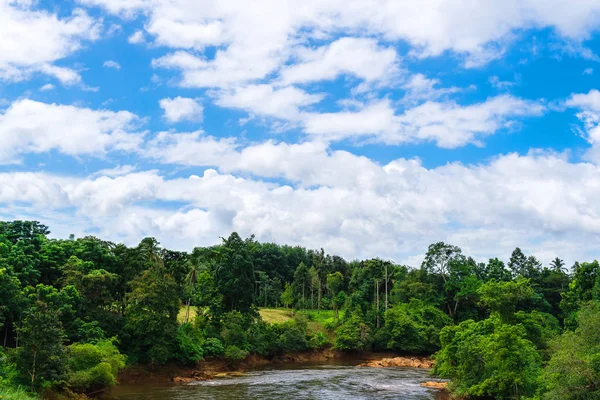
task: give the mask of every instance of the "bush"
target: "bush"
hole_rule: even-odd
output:
[[[36,400],[37,398],[32,395],[27,391],[21,388],[2,387],[0,384],[0,399],[5,400]]]
[[[358,350],[364,350],[369,348],[372,342],[371,333],[371,329],[366,325],[358,314],[353,314],[344,321],[341,326],[336,329],[336,336],[334,348],[341,350],[351,351]]]
[[[227,347],[225,351],[225,358],[230,361],[237,361],[245,359],[247,357],[248,353],[247,351],[243,350],[238,347],[234,345],[232,345]]]
[[[207,338],[204,343],[202,348],[204,356],[209,357],[219,357],[225,355],[225,350],[223,345],[221,341],[217,338]]]
[[[68,347],[68,366],[69,370],[67,379],[67,383],[71,390],[78,392],[88,392],[98,390],[116,385],[116,377],[118,373],[125,365],[125,356],[120,353],[112,341],[104,340],[95,344],[87,343],[86,344],[74,343]]]
[[[202,360],[204,354],[203,350],[204,338],[202,332],[189,323],[185,323],[180,326],[177,333],[178,353],[178,360],[185,364],[193,365]]]
[[[309,343],[309,347],[313,349],[322,349],[327,347],[331,344],[328,338],[322,332],[318,332],[310,336]]]
[[[450,318],[443,312],[437,308],[429,305],[425,305],[419,301],[413,301],[409,303],[402,303],[395,306],[387,311],[385,317],[385,324],[382,330],[378,331],[377,338],[380,346],[396,351],[402,351],[414,353],[432,353],[440,349],[439,334],[442,328],[451,324]]]

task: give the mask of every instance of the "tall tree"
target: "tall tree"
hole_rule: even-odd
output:
[[[443,242],[438,242],[430,245],[424,259],[421,267],[429,273],[435,273],[440,274],[446,283],[449,263],[454,260],[460,259],[464,257],[460,248]]]

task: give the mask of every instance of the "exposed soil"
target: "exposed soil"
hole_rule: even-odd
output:
[[[368,352],[354,353],[349,353],[328,349],[318,350],[285,354],[271,358],[267,358],[255,355],[251,355],[238,363],[230,363],[224,360],[216,360],[202,361],[194,368],[188,368],[176,365],[148,366],[133,365],[128,367],[119,374],[119,382],[131,384],[157,382],[187,383],[202,380],[215,379],[236,376],[242,376],[248,371],[272,365],[300,365],[326,363],[342,363],[352,365],[371,366],[378,367],[391,366],[387,360],[409,359],[401,366],[423,368],[431,368],[424,365],[425,361],[417,362],[412,360],[428,360],[423,358],[412,358],[397,357],[390,353],[372,353]]]

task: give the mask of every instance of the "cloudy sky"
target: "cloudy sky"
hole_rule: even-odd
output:
[[[95,235],[133,245],[146,236],[155,236],[164,246],[184,250],[215,243],[234,230],[245,236],[255,233],[259,240],[319,248],[351,259],[378,256],[417,265],[430,242],[444,241],[461,246],[465,252],[481,260],[495,255],[506,260],[516,245],[546,262],[557,255],[569,262],[597,258],[600,247],[600,57],[600,2],[596,0],[255,0],[0,0],[0,219],[37,219],[50,226],[55,237]]]

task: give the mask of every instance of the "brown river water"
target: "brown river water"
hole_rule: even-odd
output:
[[[310,366],[292,366],[250,371],[244,376],[202,381],[181,385],[134,384],[117,386],[113,391],[113,396],[120,400],[206,400],[272,399],[295,400],[321,399],[328,400],[396,399],[417,400],[448,400],[447,394],[438,390],[420,387],[420,383],[432,380],[428,370],[408,368],[373,368],[342,365],[314,365]]]

